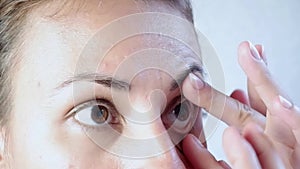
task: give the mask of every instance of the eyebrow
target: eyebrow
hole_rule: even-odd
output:
[[[99,84],[105,87],[118,89],[121,90],[130,90],[131,86],[129,83],[121,80],[119,80],[107,75],[103,75],[98,73],[86,73],[82,74],[79,74],[74,76],[60,84],[56,89],[60,89],[65,87],[75,82],[80,82],[84,81],[87,82],[91,82]],[[185,70],[175,79],[171,82],[171,86],[170,91],[176,90],[179,86],[181,86],[183,82],[190,72],[197,72],[201,74],[202,75],[203,74],[203,70],[202,66],[196,63],[192,63],[194,64],[189,65],[186,70]]]
[[[65,81],[60,85],[56,88],[59,89],[63,88],[75,82],[85,81],[88,82],[93,82],[104,86],[110,88],[112,87],[113,88],[121,90],[129,90],[130,88],[130,84],[126,82],[119,80],[107,75],[104,75],[96,73],[87,73],[83,74],[80,74],[76,75]]]

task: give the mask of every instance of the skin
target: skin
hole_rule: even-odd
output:
[[[84,58],[85,64],[79,65],[80,69],[76,71],[80,54],[88,41],[102,26],[119,17],[143,11],[157,11],[167,13],[184,18],[179,11],[159,2],[148,5],[138,4],[128,1],[112,4],[105,1],[102,7],[104,12],[100,11],[95,4],[99,1],[87,1],[85,6],[81,7],[78,12],[62,10],[56,17],[44,17],[57,9],[58,4],[51,4],[46,7],[41,7],[30,14],[30,21],[25,27],[25,33],[23,38],[25,42],[20,51],[21,60],[19,70],[15,75],[14,84],[15,91],[13,112],[10,120],[8,137],[7,142],[3,142],[7,148],[7,155],[2,152],[1,169],[7,164],[12,168],[32,169],[75,168],[89,169],[108,168],[183,168],[188,167],[187,161],[172,144],[171,138],[167,135],[161,138],[156,137],[161,133],[165,133],[166,129],[160,117],[160,112],[172,113],[172,100],[180,95],[180,89],[170,90],[172,79],[169,74],[156,70],[147,70],[139,73],[132,79],[126,79],[126,72],[119,74],[123,81],[129,82],[131,86],[129,93],[131,106],[121,105],[115,105],[120,114],[125,111],[133,113],[125,114],[129,119],[136,111],[141,112],[148,110],[144,117],[152,119],[153,114],[157,116],[152,123],[143,126],[128,122],[117,126],[122,135],[142,139],[153,137],[157,147],[150,148],[167,149],[171,144],[172,148],[162,154],[154,154],[148,158],[135,159],[123,157],[113,154],[99,147],[85,132],[85,127],[74,119],[73,115],[66,117],[72,108],[95,98],[106,98],[111,99],[111,88],[91,82],[83,81],[59,87],[62,82],[68,80],[70,76],[83,73],[96,73],[107,76],[112,76],[124,60],[128,59],[128,55],[134,52],[151,47],[162,48],[167,45],[170,49],[185,48],[171,39],[154,36],[147,36],[141,35],[127,39],[116,46],[104,57],[93,55]],[[201,117],[199,114],[193,130],[189,132],[199,137],[202,129]],[[185,58],[175,58],[168,67],[185,59],[189,62],[200,62],[196,57],[191,54]],[[168,28],[175,26],[183,28],[178,34],[186,35],[186,29],[180,25],[161,25]],[[98,126],[99,133],[106,138],[112,134]],[[128,146],[119,141],[118,137],[112,140],[113,144],[122,147]],[[175,69],[174,76],[184,72],[184,66]],[[157,95],[151,95],[152,91],[158,89],[162,93]],[[187,49],[182,49],[187,53],[192,52]],[[123,91],[114,90],[121,95]],[[99,42],[103,40],[99,38],[94,41]],[[110,32],[112,37],[116,32]],[[164,110],[169,106],[171,110]],[[88,51],[93,54],[97,51]],[[90,69],[97,66],[96,70]]]
[[[14,84],[15,91],[13,112],[8,126],[9,130],[2,130],[2,134],[6,133],[9,137],[1,139],[1,168],[43,169],[52,168],[190,168],[231,168],[222,161],[217,161],[199,141],[202,126],[201,115],[197,116],[194,128],[185,138],[182,143],[182,153],[174,147],[163,153],[147,158],[136,159],[121,157],[101,148],[89,137],[85,127],[77,121],[70,115],[70,110],[84,102],[98,98],[111,98],[111,90],[106,86],[88,82],[76,82],[75,91],[72,85],[59,87],[61,83],[76,73],[99,73],[112,76],[131,52],[151,47],[167,47],[174,50],[179,48],[186,53],[190,53],[189,57],[174,58],[168,66],[175,65],[185,59],[184,63],[199,62],[192,53],[169,38],[164,38],[153,36],[139,36],[130,38],[114,47],[104,58],[93,55],[86,56],[84,64],[78,64],[79,56],[87,42],[102,26],[119,17],[143,11],[159,11],[182,17],[180,12],[163,4],[155,3],[145,6],[128,1],[123,1],[119,4],[110,4],[102,6],[103,11],[99,13],[97,1],[88,1],[87,5],[76,11],[62,10],[63,15],[56,16],[52,18],[44,15],[51,14],[61,5],[55,4],[41,8],[31,13],[31,19],[25,27],[25,33],[23,39],[26,43],[22,46],[19,53],[22,58],[19,65],[19,72],[15,75]],[[261,60],[253,59],[253,52],[248,42],[243,42],[239,48],[239,61],[249,80],[249,98],[239,91],[234,92],[231,98],[217,91],[207,84],[201,87],[195,85],[195,81],[201,81],[201,78],[187,78],[183,85],[183,94],[189,101],[205,109],[213,115],[218,116],[217,109],[210,108],[225,102],[225,110],[220,118],[230,126],[225,132],[223,141],[226,154],[233,168],[294,168],[299,166],[299,122],[299,108],[294,105],[285,109],[278,96],[286,96],[272,79],[265,63]],[[172,100],[180,94],[180,89],[170,90],[172,79],[169,74],[156,70],[141,71],[132,79],[121,79],[130,82],[131,88],[128,94],[130,106],[123,104],[116,105],[116,109],[128,118],[139,112],[146,112],[145,117],[150,119],[155,115],[156,119],[150,124],[142,127],[130,122],[124,123],[113,128],[127,136],[142,139],[153,137],[156,146],[149,149],[164,149],[173,144],[171,138],[166,135],[162,138],[156,137],[167,130],[159,115],[168,107],[172,107]],[[185,36],[189,32],[180,25],[173,25],[163,25],[170,30],[174,27],[180,27],[181,31],[177,32],[193,44],[191,37]],[[119,148],[126,148],[131,151],[127,144],[122,144],[117,137],[110,141]],[[111,133],[98,128],[95,132],[108,139]],[[265,60],[262,46],[255,46],[258,54]],[[184,71],[184,65],[172,73],[176,76]],[[119,77],[126,77],[127,72],[121,73]],[[254,109],[248,110],[242,103]],[[161,93],[152,93],[159,88]],[[123,96],[121,91],[112,90]],[[91,54],[98,52],[91,50]],[[100,42],[104,39],[95,39]],[[216,99],[211,102],[212,96]],[[112,37],[116,32],[111,32]]]
[[[224,104],[224,110],[221,111],[222,115],[221,120],[228,124],[230,127],[226,129],[223,135],[223,146],[226,154],[231,164],[232,168],[261,168],[265,169],[298,168],[300,160],[299,143],[300,138],[299,132],[300,110],[297,106],[287,99],[286,94],[281,90],[273,79],[266,63],[266,56],[261,45],[254,46],[249,42],[244,42],[239,45],[238,52],[239,62],[248,77],[248,89],[249,97],[241,91],[234,91],[230,97],[223,94],[207,84],[199,86],[201,79],[196,77],[191,74],[185,81],[183,85],[183,92],[186,98],[205,109],[213,115],[218,117],[220,109],[212,109],[218,104]],[[195,168],[228,168],[228,166],[221,164],[204,148],[201,145],[193,136],[188,135],[183,142],[183,149],[187,158],[189,159]],[[202,157],[201,159],[206,161],[206,163],[200,163],[199,160],[194,160],[198,157]],[[284,97],[285,102],[282,101]]]

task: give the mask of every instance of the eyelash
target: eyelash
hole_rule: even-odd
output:
[[[87,129],[97,130],[101,130],[103,125],[103,124],[96,124],[94,125],[86,124],[75,118],[77,114],[81,112],[80,111],[84,110],[93,106],[103,106],[107,108],[109,116],[108,121],[112,119],[117,119],[118,123],[114,122],[113,123],[109,122],[107,123],[105,120],[104,124],[109,124],[110,125],[117,128],[118,129],[122,128],[122,127],[126,122],[124,118],[116,109],[113,103],[107,99],[105,98],[101,98],[99,99],[91,100],[80,104],[72,108],[69,112],[64,118],[68,119],[72,117],[75,122],[84,127]],[[175,98],[173,102],[171,102],[171,106],[164,111],[161,115],[162,121],[166,128],[170,127],[170,123],[167,123],[171,120],[166,117],[173,112],[176,108],[178,105],[183,106],[184,103],[188,101],[184,99],[182,102],[181,97],[182,96],[179,96]],[[87,115],[90,116],[91,119],[91,115]],[[163,119],[165,118],[166,120]],[[171,125],[173,124],[172,122]]]
[[[110,115],[112,114],[113,117],[122,117],[121,120],[124,118],[118,113],[118,112],[115,107],[111,102],[109,99],[105,98],[98,98],[96,99],[87,101],[77,105],[78,106],[75,106],[66,114],[65,119],[74,118],[79,124],[78,120],[75,119],[75,115],[79,112],[91,106],[99,105],[103,105],[108,108]],[[90,125],[81,124],[81,125],[85,125],[87,127],[95,127]]]

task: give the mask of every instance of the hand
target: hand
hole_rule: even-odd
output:
[[[300,166],[300,112],[299,108],[286,99],[287,97],[280,89],[271,76],[266,64],[266,58],[262,46],[258,45],[255,48],[250,42],[244,42],[239,46],[238,55],[240,64],[248,78],[248,88],[249,98],[239,91],[234,92],[231,98],[213,88],[192,73],[185,81],[183,87],[183,92],[186,98],[195,104],[203,108],[208,112],[231,126],[225,130],[223,137],[223,145],[226,154],[233,168],[264,168],[268,169],[285,168],[295,168]],[[191,160],[199,155],[198,150],[183,146],[184,152],[193,151],[188,154],[194,154],[193,158],[187,155],[187,158]],[[203,160],[201,165],[191,162],[195,168],[203,168]],[[186,138],[185,142],[191,142]]]

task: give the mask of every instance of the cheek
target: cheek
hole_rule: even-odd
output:
[[[64,151],[57,146],[57,143],[54,142],[53,134],[56,130],[54,126],[50,126],[48,121],[43,120],[40,116],[35,116],[33,115],[25,117],[15,115],[14,119],[12,122],[13,126],[12,127],[10,141],[9,139],[10,153],[13,161],[12,162],[13,168],[40,168],[43,166],[46,168],[63,168],[67,163]]]
[[[107,166],[103,168],[110,168],[117,160],[110,155],[100,149],[85,136],[79,127],[69,126],[67,123],[63,124],[59,124],[55,122],[50,118],[45,115],[38,115],[31,112],[32,116],[16,116],[12,122],[12,126],[8,146],[9,146],[8,150],[12,161],[10,161],[12,168],[35,169],[51,169],[55,168],[59,169],[70,168],[93,168],[95,164],[101,164],[101,167]]]

